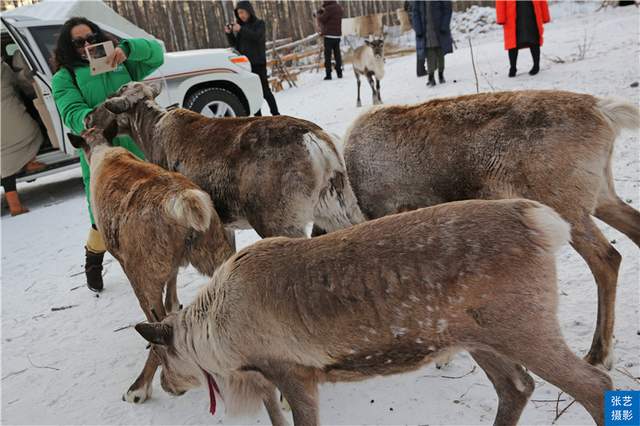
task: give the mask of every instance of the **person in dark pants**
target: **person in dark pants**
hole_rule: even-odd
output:
[[[264,97],[270,109],[271,115],[275,116],[280,115],[275,98],[270,89],[267,76],[266,55],[266,45],[265,24],[263,20],[257,18],[253,7],[249,1],[239,1],[234,11],[237,21],[235,24],[229,24],[225,26],[225,31],[229,44],[250,60],[252,72],[260,77]],[[254,115],[261,116],[260,110]]]
[[[335,1],[324,1],[321,8],[316,13],[317,20],[320,28],[320,33],[324,39],[324,47],[325,69],[326,75],[324,80],[331,80],[331,58],[332,52],[335,59],[335,66],[337,77],[342,79],[342,63],[340,47],[341,35],[341,23],[343,15],[343,8]]]
[[[425,49],[424,42],[423,38],[418,36],[418,32],[415,33],[416,49],[416,58],[417,62],[416,73],[417,77],[421,77],[427,75],[427,71],[425,67],[426,55]],[[407,0],[404,4],[404,9],[407,13],[413,29],[415,30],[412,20],[413,14],[413,10],[415,1],[411,1]]]
[[[529,48],[532,54],[533,66],[529,72],[530,75],[535,75],[539,72],[540,48],[543,43],[543,35],[544,23],[551,21],[546,0],[526,1],[504,0],[497,0],[496,5],[497,23],[503,26],[505,48],[508,52],[510,64],[509,77],[515,77],[517,70],[517,64],[518,50],[522,48]]]
[[[445,61],[444,56],[453,51],[450,23],[452,14],[452,8],[451,1],[414,1],[410,6],[412,23],[416,36],[416,48],[418,60],[417,71],[419,77],[424,70],[424,63],[425,57],[427,62],[427,70],[429,77],[427,86],[435,86],[435,71],[438,70],[439,83],[445,83],[444,72]]]

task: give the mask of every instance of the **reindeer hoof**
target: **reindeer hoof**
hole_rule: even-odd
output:
[[[435,361],[435,365],[437,369],[443,369],[448,367],[452,361],[453,359],[453,354],[447,352],[436,357]]]
[[[585,361],[594,366],[599,367],[608,371],[612,369],[614,361],[614,355],[612,350],[604,357],[601,351],[590,351],[584,358]]]
[[[362,107],[362,105],[361,101],[358,101],[356,106],[358,107]]]
[[[136,404],[140,404],[144,402],[152,396],[152,390],[151,386],[133,389],[133,385],[122,397],[123,401]]]

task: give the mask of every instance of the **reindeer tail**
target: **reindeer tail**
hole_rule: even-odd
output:
[[[199,189],[188,189],[180,192],[171,197],[169,197],[165,204],[165,208],[168,215],[176,220],[179,224],[197,231],[204,232],[209,228],[214,211],[212,202],[208,194]]]
[[[636,129],[640,127],[640,111],[637,106],[625,100],[612,97],[608,97],[604,98],[598,98],[596,105],[596,109],[610,122],[613,129],[617,133],[622,129]]]

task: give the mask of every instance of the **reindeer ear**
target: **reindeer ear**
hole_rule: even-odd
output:
[[[131,106],[130,102],[125,98],[121,97],[116,97],[108,99],[104,102],[105,108],[112,113],[117,114],[123,113],[129,110]]]
[[[162,90],[162,86],[161,84],[156,82],[157,83],[149,83],[148,85],[152,92],[153,97],[154,99],[157,98],[160,94]]]
[[[151,343],[159,345],[167,346],[171,344],[173,336],[173,329],[171,325],[164,323],[140,323],[135,326],[136,331],[144,338]]]
[[[117,120],[112,120],[106,128],[105,128],[103,132],[103,136],[110,142],[117,136],[118,132],[118,125]]]
[[[364,43],[368,46],[372,46],[372,42],[369,40],[364,40]]]
[[[67,133],[67,135],[71,143],[74,148],[87,150],[90,148],[89,147],[84,138],[80,136],[71,133]]]

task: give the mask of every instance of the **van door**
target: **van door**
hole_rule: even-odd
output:
[[[23,55],[26,62],[32,71],[37,93],[42,106],[39,110],[41,117],[45,123],[52,145],[64,153],[71,156],[75,156],[75,150],[65,136],[64,127],[53,98],[51,88],[51,78],[52,74],[50,66],[47,62],[48,54],[44,54],[38,50],[40,47],[26,30],[17,28],[2,17],[2,23],[18,46]],[[61,26],[59,25],[54,26],[50,26],[52,31]]]

